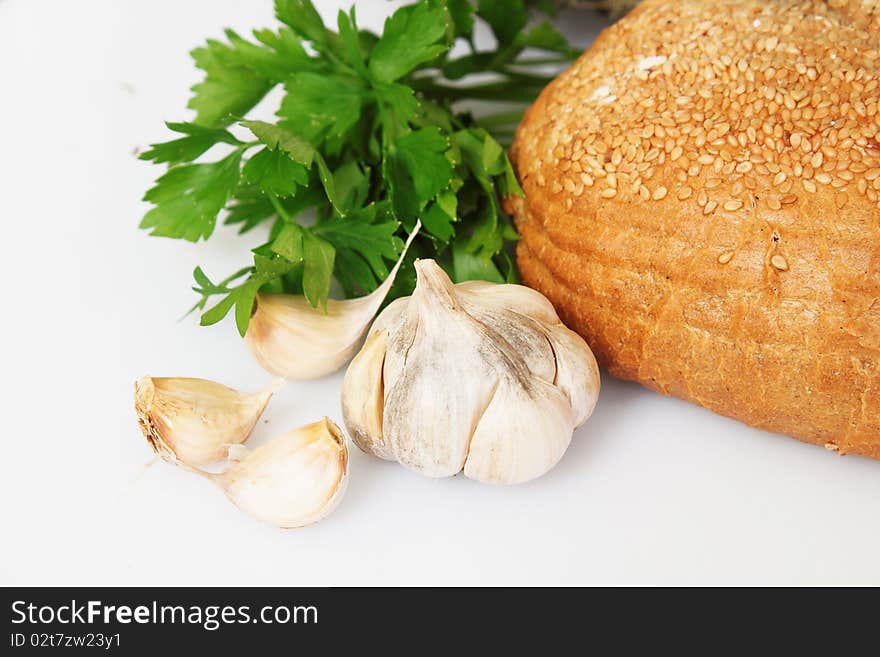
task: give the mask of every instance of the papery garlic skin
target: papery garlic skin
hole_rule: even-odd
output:
[[[313,308],[303,295],[258,293],[254,310],[245,337],[245,342],[257,362],[269,372],[290,379],[299,380],[319,378],[334,372],[350,361],[358,349],[376,313],[390,290],[408,249],[421,227],[418,221],[392,270],[380,286],[367,296],[344,300],[328,299],[326,312]]]
[[[350,391],[343,406],[343,418],[353,440],[361,450],[387,460],[393,460],[394,456],[390,445],[384,438],[382,428],[384,397],[382,371],[385,357],[387,332],[381,329],[374,329],[370,333],[360,352],[351,363],[346,372],[343,384],[343,391]]]
[[[519,484],[544,474],[557,463],[569,445],[573,431],[590,417],[598,396],[600,382],[596,361],[583,339],[562,324],[549,301],[539,293],[523,286],[471,281],[455,285],[433,260],[416,260],[418,280],[414,295],[394,301],[378,316],[364,346],[349,367],[343,385],[342,403],[345,422],[356,444],[365,451],[435,478],[460,473],[486,483]]]
[[[135,383],[135,408],[141,430],[153,450],[168,462],[190,466],[206,465],[225,458],[229,446],[244,442],[249,436],[271,397],[284,384],[282,379],[277,380],[259,392],[251,394],[241,392],[209,380],[194,378],[144,376]]]
[[[205,475],[224,490],[229,499],[243,511],[261,521],[283,528],[295,528],[314,523],[323,518],[335,509],[343,497],[348,481],[348,450],[344,435],[338,426],[326,417],[320,421],[288,432],[277,437],[248,453],[237,448],[234,462],[222,473],[215,475]]]

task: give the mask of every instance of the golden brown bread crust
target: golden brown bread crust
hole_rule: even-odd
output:
[[[880,10],[876,1],[650,0],[601,35],[591,48],[543,92],[520,125],[511,155],[527,197],[506,200],[522,235],[517,256],[524,281],[549,297],[565,322],[583,335],[612,374],[691,401],[754,426],[783,433],[841,452],[880,458],[880,91]]]

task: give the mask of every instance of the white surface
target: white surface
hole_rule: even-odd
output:
[[[0,460],[1,538],[0,584],[260,584],[271,585],[447,584],[880,583],[880,463],[848,457],[748,428],[697,407],[606,378],[596,414],[578,434],[559,467],[529,485],[506,489],[486,487],[461,477],[434,482],[352,450],[352,482],[340,508],[320,525],[288,533],[260,525],[240,513],[206,482],[160,462],[145,469],[152,456],[135,426],[131,384],[141,374],[201,376],[253,390],[270,378],[252,361],[230,323],[200,329],[192,318],[176,321],[193,299],[187,287],[194,264],[217,276],[235,270],[246,260],[239,239],[228,229],[199,246],[148,237],[135,228],[146,207],[138,200],[160,169],[136,160],[132,150],[168,136],[160,121],[183,119],[188,87],[198,79],[186,51],[227,24],[240,30],[271,24],[270,1],[199,0],[56,2],[0,0],[0,74],[2,134],[0,214],[3,244],[3,456]],[[271,402],[254,441],[327,415],[339,419],[339,375],[318,382],[290,384]],[[360,0],[357,11],[363,23],[377,28],[390,6],[382,0]],[[318,1],[325,16],[334,16],[340,1]]]

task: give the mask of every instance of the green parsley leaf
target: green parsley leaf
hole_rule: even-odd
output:
[[[161,143],[150,144],[150,149],[142,153],[139,157],[143,160],[149,160],[159,163],[167,163],[174,164],[182,162],[189,162],[197,158],[213,146],[219,143],[238,145],[242,143],[226,130],[218,128],[210,128],[191,123],[179,122],[166,122],[166,126],[172,131],[188,135],[185,137]]]
[[[364,87],[353,77],[342,75],[325,75],[306,72],[292,76],[286,86],[287,94],[282,102],[279,114],[284,120],[281,124],[317,146],[326,137],[343,137],[360,118],[364,100]]]
[[[251,157],[242,170],[245,179],[249,182],[259,185],[261,189],[267,193],[279,196],[289,196],[295,194],[298,187],[307,185],[309,181],[308,170],[301,164],[295,161],[284,151],[264,148]]]
[[[381,119],[383,127],[383,136],[388,142],[410,131],[409,125],[415,118],[420,108],[420,104],[411,88],[398,83],[377,85],[375,89],[377,97],[381,104]]]
[[[455,232],[453,224],[457,219],[457,211],[458,199],[454,193],[442,193],[437,196],[436,201],[429,204],[421,215],[421,219],[427,231],[443,243],[447,243],[453,236]]]
[[[297,36],[290,30],[282,29],[277,34],[267,30],[253,32],[259,43],[251,43],[232,30],[226,30],[225,34],[230,43],[230,48],[226,50],[219,50],[216,55],[220,62],[230,66],[244,66],[257,75],[274,83],[282,82],[293,72],[318,68],[306,52]]]
[[[332,186],[336,204],[347,211],[351,209],[360,208],[366,200],[370,185],[369,169],[363,170],[358,162],[351,160],[340,166],[333,174]]]
[[[285,152],[290,158],[306,167],[310,167],[315,154],[314,148],[305,140],[285,128],[261,121],[242,121],[241,125],[247,128],[263,143],[272,149],[279,149]]]
[[[392,202],[398,214],[404,218],[413,219],[426,204],[449,185],[453,172],[452,165],[445,153],[449,148],[450,142],[439,128],[432,127],[418,130],[399,138],[391,145],[387,159],[388,165],[387,173]]]
[[[376,81],[382,83],[392,82],[402,77],[420,64],[433,59],[448,49],[444,39],[447,27],[447,16],[444,10],[430,7],[426,4],[420,3],[400,8],[386,21],[383,34],[374,48],[369,63],[369,71]],[[445,43],[437,43],[443,39]]]
[[[208,40],[207,45],[194,49],[191,54],[197,66],[206,73],[205,79],[192,87],[193,95],[188,104],[190,108],[196,111],[196,123],[209,127],[223,127],[233,122],[235,116],[242,116],[255,106],[272,87],[273,83],[247,66],[247,57],[233,46],[214,40]]]
[[[517,36],[526,25],[528,18],[523,0],[478,0],[477,7],[477,14],[489,23],[493,33],[503,47],[514,43]]]
[[[340,37],[345,48],[348,62],[362,78],[367,78],[368,76],[361,39],[357,27],[355,13],[355,8],[353,5],[347,15],[343,10],[339,10],[337,22]]]
[[[250,318],[253,313],[255,299],[260,287],[260,279],[252,279],[236,290],[235,298],[235,314],[236,326],[242,338],[246,333]]]
[[[468,0],[446,0],[446,6],[453,24],[453,35],[457,37],[470,35],[474,26],[474,8]]]
[[[316,162],[320,179],[326,194],[328,200],[335,211],[341,215],[345,214],[344,206],[337,193],[335,178],[333,173],[322,156],[316,155]]]
[[[241,150],[237,149],[221,160],[213,163],[180,165],[171,169],[157,181],[156,185],[144,195],[144,200],[156,204],[154,208],[146,213],[140,225],[143,229],[151,229],[151,235],[186,239],[195,242],[202,238],[206,239],[212,234],[218,214],[238,185]]]
[[[320,307],[325,311],[334,266],[335,250],[333,246],[325,240],[315,236],[310,231],[303,231],[304,268],[303,273],[303,292],[306,298],[313,307]]]
[[[262,56],[261,62],[257,63],[252,61],[249,65],[263,75],[273,80],[281,82],[292,72],[303,70],[322,70],[327,68],[325,63],[308,55],[303,45],[301,38],[290,29],[283,27],[276,32],[268,29],[254,30],[253,34],[255,39],[274,52],[272,57]]]
[[[544,50],[560,53],[569,56],[577,56],[578,52],[570,46],[567,40],[555,26],[547,21],[543,21],[527,32],[521,34],[516,40],[519,45],[526,47],[538,48]]]
[[[215,324],[222,320],[236,304],[238,294],[236,290],[230,293],[214,306],[202,314],[200,321],[200,326],[207,326]]]
[[[303,229],[296,224],[289,223],[284,225],[271,244],[271,250],[286,259],[292,263],[299,263],[304,260],[303,237]]]
[[[215,284],[210,280],[200,267],[196,267],[192,274],[197,285],[192,287],[193,291],[197,292],[202,297],[187,313],[187,315],[198,309],[204,309],[209,298],[214,295],[223,294],[227,294],[231,291],[227,286],[232,282],[251,272],[251,267],[246,267],[236,272],[219,283]]]
[[[365,210],[363,217],[353,216],[349,219],[334,218],[315,226],[311,232],[325,239],[338,249],[346,249],[359,253],[379,278],[384,279],[388,274],[388,268],[383,260],[395,261],[403,247],[403,241],[394,235],[399,227],[398,222],[391,220],[378,223],[367,223],[376,212],[373,205],[370,210]]]
[[[358,294],[367,294],[378,288],[378,282],[370,267],[360,255],[352,250],[337,247],[335,262],[336,277],[347,294],[352,297]]]
[[[226,225],[240,225],[239,233],[248,232],[274,215],[276,209],[264,192],[258,185],[240,184],[236,191],[232,204],[228,206],[228,212],[224,221]]]
[[[275,11],[277,19],[289,26],[303,38],[318,44],[328,44],[331,40],[331,35],[325,27],[320,15],[309,0],[275,0]]]
[[[454,280],[459,282],[469,280],[486,280],[491,282],[500,283],[506,282],[500,271],[490,258],[470,253],[460,246],[456,246],[453,250],[453,264],[454,268],[453,275]]]

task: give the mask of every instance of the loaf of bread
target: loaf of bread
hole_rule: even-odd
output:
[[[855,0],[649,0],[604,32],[579,60],[548,87],[524,117],[511,154],[526,196],[505,201],[521,234],[517,257],[524,281],[549,297],[567,324],[583,335],[609,373],[697,403],[761,429],[784,433],[838,452],[880,458],[880,69],[880,3]]]

